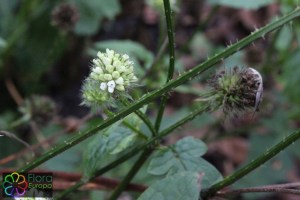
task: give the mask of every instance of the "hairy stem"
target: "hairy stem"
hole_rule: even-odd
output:
[[[282,17],[277,20],[254,32],[245,38],[234,44],[230,46],[223,51],[221,53],[217,54],[201,64],[196,66],[192,69],[186,72],[177,78],[172,80],[160,88],[144,96],[135,103],[123,109],[118,113],[102,122],[97,126],[85,132],[80,132],[64,142],[33,161],[27,165],[18,170],[20,172],[25,172],[30,170],[36,167],[57,155],[63,152],[79,143],[84,140],[94,135],[105,128],[109,126],[145,105],[149,103],[158,97],[166,93],[171,91],[175,88],[179,86],[208,69],[225,58],[233,54],[257,39],[289,22],[300,15],[300,9],[298,8],[292,12],[287,15]]]
[[[175,61],[175,50],[173,24],[172,22],[171,11],[172,13],[171,8],[169,0],[163,0],[164,4],[165,12],[167,27],[168,36],[169,56],[169,66],[167,78],[166,83],[167,83],[173,78]],[[155,125],[155,130],[158,131],[159,131],[160,126],[164,111],[167,102],[168,96],[164,94],[161,100],[159,109],[156,120]]]
[[[148,148],[144,150],[144,151],[141,155],[128,173],[122,181],[118,186],[110,197],[109,200],[116,200],[120,195],[126,188],[130,183],[131,181],[143,165],[145,162],[149,157],[153,151],[153,149],[152,148]]]
[[[286,137],[281,141],[277,144],[255,159],[245,166],[238,170],[234,173],[232,175],[228,176],[221,181],[217,183],[212,186],[207,190],[202,192],[201,196],[205,199],[206,198],[213,196],[216,192],[225,187],[232,184],[243,177],[263,164],[272,158],[279,153],[284,149],[300,138],[300,130],[299,130],[295,132]]]
[[[200,114],[205,112],[209,110],[207,106],[202,106],[196,109],[187,116],[183,118],[164,130],[144,144],[138,146],[134,148],[120,158],[108,164],[102,168],[93,173],[88,179],[79,181],[74,185],[61,193],[55,198],[56,200],[61,199],[72,192],[76,190],[82,186],[89,181],[90,181],[101,175],[114,168],[131,158],[137,154],[142,150],[148,148],[153,145],[159,140],[165,136],[169,134],[177,128],[181,126],[189,121],[193,119]]]

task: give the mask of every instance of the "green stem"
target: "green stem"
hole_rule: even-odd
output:
[[[124,120],[123,119],[122,124],[125,126],[137,134],[138,134],[139,137],[145,140],[149,139],[148,138],[146,135],[139,130],[137,129],[129,123]],[[113,116],[114,113],[107,109],[104,109],[103,111],[106,115],[111,116]]]
[[[144,122],[151,132],[153,136],[157,134],[157,132],[153,126],[151,122],[147,116],[147,115],[140,111],[141,110],[138,110],[134,111],[136,115],[138,115],[139,118]],[[121,99],[120,101],[124,104],[122,105],[128,106],[131,104],[126,100],[128,99]]]
[[[141,155],[128,173],[123,180],[118,186],[110,197],[109,200],[116,200],[120,195],[126,188],[131,181],[149,157],[153,151],[152,147],[147,149],[145,149],[143,153]]]
[[[201,195],[204,199],[213,196],[216,192],[225,187],[232,184],[243,177],[263,164],[267,161],[269,160],[279,153],[284,149],[300,138],[300,130],[299,130],[295,132],[286,137],[281,141],[277,144],[255,159],[245,166],[238,170],[234,173],[232,175],[228,176],[221,181],[215,184],[205,191],[203,191]]]
[[[148,138],[144,133],[137,129],[129,123],[125,121],[123,121],[122,124],[126,126],[128,128],[134,132],[138,134],[139,137],[146,141]]]
[[[97,126],[91,129],[86,132],[80,132],[64,142],[33,161],[27,165],[18,170],[20,172],[25,172],[30,170],[36,167],[57,155],[63,152],[79,143],[84,140],[94,135],[105,128],[109,126],[152,101],[156,98],[166,93],[171,91],[175,88],[179,86],[208,69],[225,58],[226,58],[242,48],[246,46],[257,39],[289,22],[300,15],[300,9],[298,8],[287,15],[282,17],[276,21],[273,22],[258,30],[235,44],[230,46],[220,53],[214,56],[201,64],[196,66],[192,69],[186,72],[177,78],[172,80],[160,88],[144,96],[135,103],[123,109],[118,113],[102,122]]]
[[[164,4],[165,12],[167,27],[168,36],[169,56],[169,66],[167,78],[166,83],[167,83],[173,78],[175,61],[175,52],[174,35],[173,24],[172,22],[171,11],[172,13],[171,8],[169,0],[163,0]],[[156,120],[155,125],[155,130],[158,131],[159,131],[160,126],[164,111],[167,101],[168,97],[167,95],[163,95],[160,105]]]
[[[196,109],[187,116],[183,118],[161,132],[156,136],[152,138],[147,142],[134,148],[120,158],[110,163],[102,168],[91,174],[91,176],[87,179],[78,181],[76,184],[65,190],[56,197],[55,196],[55,200],[61,199],[79,188],[89,181],[90,181],[99,176],[116,167],[134,156],[142,150],[143,150],[150,147],[151,146],[156,144],[156,142],[173,131],[187,122],[193,119],[198,115],[207,111],[208,111],[208,107],[204,106],[205,107],[200,107]]]

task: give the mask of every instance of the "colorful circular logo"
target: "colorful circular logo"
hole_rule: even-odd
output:
[[[18,196],[22,196],[25,194],[26,190],[28,187],[28,183],[24,175],[21,175],[16,172],[14,172],[10,174],[5,176],[3,184],[4,191],[7,196],[13,196],[11,197]]]

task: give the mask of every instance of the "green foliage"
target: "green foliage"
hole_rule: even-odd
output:
[[[199,200],[199,194],[201,183],[199,183],[199,176],[197,173],[189,172],[181,172],[165,178],[160,181],[157,182],[152,185],[137,199],[140,200],[163,200],[161,199],[168,200]]]
[[[149,165],[148,170],[149,173],[155,175],[162,175],[166,174],[171,175],[181,172],[188,171],[193,172],[204,173],[202,187],[205,188],[222,179],[221,174],[210,164],[201,157],[207,150],[207,146],[200,140],[196,139],[192,137],[186,137],[176,142],[177,143],[173,145],[156,151]]]
[[[92,174],[98,169],[104,166],[108,161],[112,161],[119,157],[126,152],[126,150],[130,149],[134,147],[142,141],[145,140],[138,135],[139,133],[134,132],[128,128],[122,125],[123,120],[121,120],[104,130],[102,134],[97,135],[88,145],[84,152],[84,160],[83,164],[84,172],[85,176],[88,177]],[[142,120],[136,116],[137,115],[133,113],[127,116],[124,121],[128,123],[132,126],[136,128],[136,130],[140,130],[142,124]],[[141,112],[146,112],[147,106],[140,109]]]
[[[78,7],[80,15],[80,19],[75,28],[75,33],[79,35],[85,35],[83,36],[91,35],[95,34],[97,32],[101,25],[101,21],[105,18],[112,20],[120,11],[120,5],[118,0],[112,0],[108,1],[104,0],[70,0],[70,2],[73,2]]]
[[[236,187],[247,187],[286,181],[287,175],[293,167],[293,156],[299,156],[298,145],[290,145],[299,138],[300,133],[294,133],[292,138],[284,138],[288,132],[293,131],[298,125],[300,113],[299,72],[299,22],[290,22],[300,15],[299,8],[292,12],[253,32],[238,42],[229,45],[218,54],[219,47],[235,37],[244,35],[252,18],[248,15],[239,21],[246,29],[240,32],[234,22],[227,34],[220,31],[220,44],[210,37],[210,28],[221,22],[222,13],[207,13],[196,16],[197,21],[207,14],[213,14],[217,23],[209,16],[205,25],[201,24],[184,49],[181,42],[175,49],[173,40],[176,32],[179,36],[174,41],[183,38],[182,30],[173,32],[171,14],[178,14],[169,10],[170,5],[180,13],[179,1],[159,0],[152,1],[152,8],[143,5],[142,20],[145,31],[155,27],[148,21],[162,20],[166,14],[167,23],[156,22],[160,30],[169,32],[154,36],[161,39],[168,35],[169,43],[169,57],[166,49],[162,48],[156,52],[157,56],[140,43],[134,41],[117,39],[103,41],[102,33],[106,34],[113,30],[116,23],[112,22],[121,11],[121,1],[124,9],[129,1],[110,0],[67,0],[66,3],[73,3],[79,12],[80,18],[74,30],[63,32],[51,24],[51,11],[62,2],[35,0],[30,1],[10,0],[1,0],[0,5],[0,76],[12,82],[24,100],[30,94],[39,91],[53,95],[58,103],[75,99],[77,92],[69,94],[69,90],[78,91],[81,80],[88,68],[86,49],[88,54],[93,56],[107,48],[129,55],[135,62],[137,77],[144,77],[142,87],[134,88],[134,98],[124,95],[131,102],[122,104],[116,101],[116,107],[110,108],[107,119],[98,118],[84,123],[69,122],[62,116],[58,116],[56,121],[47,120],[50,126],[38,125],[40,136],[51,137],[52,133],[73,130],[80,130],[71,137],[64,135],[51,141],[49,151],[34,159],[19,171],[24,172],[41,165],[49,170],[79,171],[82,152],[84,177],[72,187],[64,191],[62,196],[72,192],[98,176],[108,172],[106,176],[120,179],[121,191],[133,180],[150,187],[140,196],[140,200],[151,199],[199,199],[199,193],[212,195],[221,189],[238,181]],[[234,134],[240,128],[243,135],[245,134],[250,146],[246,165],[228,178],[223,178],[219,171],[202,157],[207,151],[206,143],[227,136],[226,130],[219,118],[203,109],[191,104],[197,96],[203,96],[208,73],[203,75],[202,73],[221,62],[226,67],[247,66],[245,59],[249,52],[242,49],[252,43],[260,55],[270,54],[264,62],[251,66],[262,72],[271,72],[263,74],[266,84],[266,100],[262,102],[261,123],[249,120],[250,128],[241,120],[237,120]],[[0,129],[8,130],[33,144],[37,141],[30,125],[33,119],[27,109],[21,109],[25,114],[22,119],[16,108],[14,112],[6,112],[0,114]],[[218,9],[216,5],[227,6],[238,9],[258,9],[271,4],[274,0],[235,1],[221,0],[210,0],[203,3],[213,4],[213,10]],[[185,127],[194,135],[201,136],[205,142],[191,137],[186,137],[169,146],[161,146],[164,137],[200,114],[202,115]],[[0,137],[1,158],[20,150],[22,146],[4,137]],[[168,101],[170,116],[155,119],[135,114],[138,109],[144,114],[149,106],[149,116],[153,117],[159,104],[162,112],[165,108],[164,100],[170,97],[176,102]],[[278,3],[283,14],[297,5],[297,0],[285,0]],[[195,13],[181,21],[176,17],[180,25],[194,25]],[[92,199],[106,198],[106,192],[89,192]],[[170,141],[187,135],[188,130],[178,131]],[[123,19],[127,14],[123,10],[118,22],[123,23],[133,19]],[[6,166],[13,167],[24,162],[24,157]],[[57,81],[56,70],[62,70],[63,80]],[[281,27],[280,32],[269,37],[265,34]],[[191,69],[190,63],[203,61],[209,56],[207,60]],[[141,162],[137,162],[136,155],[144,155],[143,151],[147,153]],[[48,79],[56,83],[54,87],[49,86]],[[266,149],[279,142],[271,152]],[[75,194],[70,198],[79,199],[85,191],[78,196]],[[175,78],[166,84],[166,76]],[[10,88],[4,84],[1,88],[11,92]],[[95,92],[99,90],[99,82],[94,85]],[[207,108],[207,104],[198,102],[200,107]],[[96,134],[91,141],[82,141]],[[274,159],[270,158],[281,151],[284,151]],[[64,126],[57,129],[57,121]],[[176,52],[175,73],[173,62]],[[151,13],[153,7],[160,12]],[[148,159],[148,155],[153,151],[154,155]],[[246,199],[258,199],[247,195]],[[134,35],[131,39],[142,40]],[[174,90],[179,97],[172,96]],[[178,28],[176,19],[173,26]],[[11,97],[7,95],[7,101],[11,101]],[[162,122],[153,125],[152,121]],[[156,19],[148,20],[150,15]],[[29,102],[28,106],[37,107]],[[154,48],[162,44],[153,44]],[[62,93],[69,98],[61,97]],[[107,71],[115,71],[108,67]],[[82,144],[71,149],[78,143]],[[69,114],[62,111],[62,115]],[[266,39],[260,43],[261,38]]]
[[[269,4],[274,2],[274,0],[255,0],[249,1],[231,0],[210,0],[207,2],[214,4],[222,5],[225,6],[229,6],[235,8],[252,9],[257,9],[263,6],[265,6]]]
[[[5,48],[6,44],[6,41],[0,37],[0,52],[1,50],[1,49]]]

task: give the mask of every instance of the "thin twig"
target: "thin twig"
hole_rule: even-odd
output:
[[[0,166],[3,165],[4,165],[14,160],[19,158],[23,155],[29,151],[29,149],[27,148],[25,149],[23,149],[18,152],[8,156],[0,160]],[[31,148],[34,151],[36,151],[36,149],[46,143],[52,143],[58,137],[64,133],[66,132],[64,131],[60,131],[54,134],[53,135],[42,142],[32,145]]]
[[[45,150],[49,149],[50,147],[48,143],[43,143],[42,142],[46,140],[45,136],[41,133],[36,123],[32,120],[28,123],[30,124],[30,129],[31,127],[32,132],[36,138],[39,144],[40,143],[42,143],[42,148]]]
[[[298,189],[292,189],[280,186],[281,187],[277,187],[275,184],[274,186],[268,185],[270,186],[253,187],[236,189],[230,190],[220,191],[215,194],[218,196],[227,196],[235,194],[248,193],[269,192],[282,193],[284,193],[300,195],[300,190]],[[298,188],[300,185],[300,183],[297,183]]]
[[[27,147],[32,153],[33,158],[35,154],[35,153],[31,146],[26,142],[18,137],[14,134],[7,131],[1,130],[0,131],[0,135],[2,136],[6,136],[21,143]]]
[[[55,142],[57,138],[65,133],[68,133],[73,132],[78,130],[73,128],[75,127],[67,127],[63,130],[61,130],[53,134],[53,135],[39,143],[35,144],[31,146],[32,150],[36,151],[37,148],[45,144],[51,144]],[[20,157],[29,151],[29,150],[27,147],[26,149],[22,149],[22,150],[18,152],[8,156],[0,160],[0,166],[5,164],[16,159]],[[77,127],[79,127],[94,116],[94,115],[90,113],[78,120],[76,128]],[[60,119],[59,122],[61,121]]]
[[[6,78],[8,79],[5,79],[5,84],[8,91],[11,96],[18,106],[22,105],[23,101],[24,101],[21,95],[17,89],[15,85],[11,79],[10,78]]]

